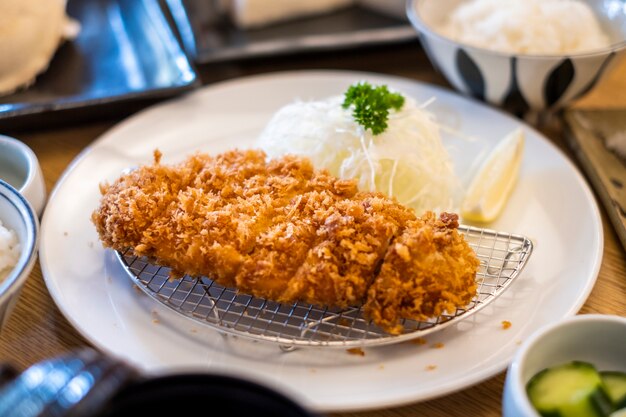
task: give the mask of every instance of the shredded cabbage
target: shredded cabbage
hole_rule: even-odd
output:
[[[346,179],[357,178],[360,190],[378,191],[395,198],[401,203],[414,209],[418,215],[426,210],[441,211],[456,211],[460,182],[455,173],[452,160],[440,137],[439,127],[433,115],[406,96],[404,106],[398,111],[391,111],[387,130],[376,136],[365,130],[353,120],[350,110],[342,108],[343,96],[334,96],[322,101],[298,101],[285,106],[274,115],[259,137],[257,144],[271,158],[292,154],[308,157],[316,168],[325,168],[333,175]]]

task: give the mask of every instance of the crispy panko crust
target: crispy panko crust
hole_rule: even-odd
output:
[[[368,290],[367,300],[364,306],[364,313],[380,326],[390,333],[400,333],[403,328],[398,319],[407,318],[422,320],[439,316],[446,312],[455,312],[456,308],[466,306],[475,295],[477,286],[475,277],[479,262],[473,251],[457,231],[458,217],[453,214],[443,213],[438,220],[432,212],[428,212],[421,218],[407,223],[406,227],[389,247],[379,274]]]
[[[197,153],[177,165],[160,164],[161,153],[155,150],[155,164],[137,168],[109,185],[101,185],[101,205],[93,212],[92,219],[104,246],[117,250],[132,248],[137,255],[150,257],[160,264],[172,268],[172,276],[206,276],[225,286],[234,287],[245,293],[281,302],[303,301],[312,304],[343,308],[364,303],[364,313],[389,333],[400,333],[402,319],[424,319],[465,306],[476,293],[475,275],[478,267],[476,255],[457,231],[457,215],[444,213],[438,220],[431,212],[418,219],[410,209],[379,193],[359,192],[354,181],[337,179],[324,170],[315,170],[308,159],[289,156],[267,162],[265,153],[257,150],[233,151],[213,156]]]

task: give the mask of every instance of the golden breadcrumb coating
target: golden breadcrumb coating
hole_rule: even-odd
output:
[[[390,333],[400,333],[403,328],[400,322],[400,318],[410,318],[416,320],[425,320],[432,317],[436,317],[446,312],[454,313],[457,307],[466,306],[475,295],[477,286],[475,277],[479,262],[473,251],[457,231],[458,221],[456,215],[444,213],[439,219],[431,212],[427,212],[422,218],[408,222],[402,233],[389,247],[379,274],[369,289],[367,299],[364,306],[364,313],[380,326]]]
[[[474,279],[479,264],[476,256],[456,229],[457,215],[443,213],[438,220],[431,212],[418,219],[412,211],[380,193],[359,192],[355,182],[335,178],[323,170],[315,170],[308,159],[292,156],[267,161],[264,152],[256,150],[234,150],[214,156],[198,153],[177,164],[162,165],[160,152],[155,151],[155,164],[140,167],[122,176],[112,184],[101,186],[101,203],[91,216],[104,246],[117,250],[132,248],[137,255],[150,257],[160,264],[171,268],[173,276],[206,276],[225,286],[238,288],[241,292],[281,302],[299,301],[332,307],[343,307],[364,304],[364,314],[387,331],[398,334],[402,329],[400,319],[423,319],[465,306],[475,294],[476,286]]]

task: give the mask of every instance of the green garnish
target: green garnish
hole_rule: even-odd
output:
[[[353,105],[353,110],[352,114],[356,122],[366,129],[370,129],[375,136],[385,131],[388,126],[388,118],[390,109],[400,110],[404,103],[404,97],[399,94],[390,92],[386,85],[374,87],[367,82],[361,82],[351,85],[346,92],[342,108],[347,109]]]

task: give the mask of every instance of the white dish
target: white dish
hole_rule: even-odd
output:
[[[626,340],[626,318],[614,315],[592,314],[584,314],[568,318],[540,329],[524,342],[514,357],[507,371],[504,390],[502,411],[504,417],[540,417],[527,396],[527,386],[531,378],[542,370],[574,361],[580,361],[590,363],[600,371],[611,371],[626,372],[626,362],[624,358],[624,340]]]
[[[20,254],[13,267],[0,270],[0,333],[11,314],[18,299],[22,289],[36,262],[39,239],[39,221],[31,205],[21,193],[11,185],[0,178],[0,222],[2,226],[14,232],[20,247]]]
[[[405,79],[358,72],[305,71],[262,75],[214,85],[139,113],[106,133],[73,162],[52,192],[43,218],[40,257],[46,283],[60,310],[83,335],[101,349],[126,360],[149,373],[173,372],[190,369],[232,374],[253,379],[282,391],[307,406],[322,412],[372,409],[399,405],[434,398],[468,387],[505,370],[522,341],[540,327],[575,314],[585,301],[597,279],[603,248],[602,227],[597,204],[582,176],[563,154],[536,131],[507,115],[447,91]],[[286,353],[274,346],[225,336],[170,311],[135,289],[112,252],[103,250],[89,217],[99,201],[98,183],[115,179],[126,168],[151,161],[155,147],[164,153],[164,162],[180,159],[197,150],[215,152],[250,145],[276,109],[298,98],[320,98],[342,93],[353,81],[367,78],[374,83],[385,83],[423,101],[436,97],[430,108],[442,123],[492,144],[518,126],[526,131],[526,151],[518,183],[501,218],[489,227],[531,237],[536,248],[520,278],[494,303],[465,321],[429,336],[427,345],[407,343],[365,350],[365,356],[347,354],[344,350],[302,349]],[[457,152],[459,167],[467,166],[469,151]],[[513,324],[508,330],[502,329],[505,319]],[[471,142],[455,141],[458,149]],[[442,349],[432,346],[443,342]]]
[[[0,179],[4,180],[18,190],[32,206],[38,216],[40,218],[46,203],[46,190],[44,178],[38,159],[32,149],[22,142],[14,138],[2,135],[0,135]]]

